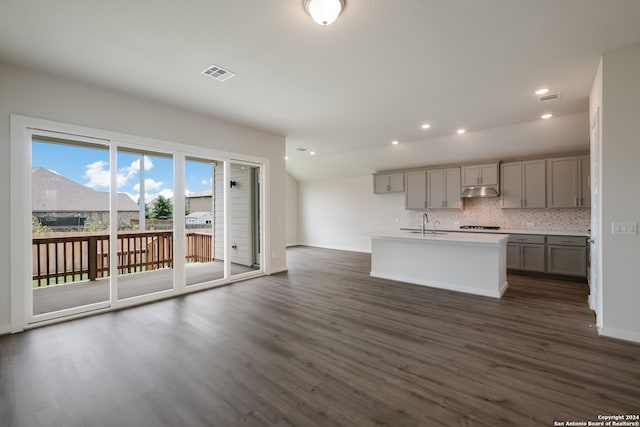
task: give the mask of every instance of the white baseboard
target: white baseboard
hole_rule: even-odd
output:
[[[380,278],[407,283],[415,284],[423,286],[460,292],[494,298],[500,298],[508,286],[508,282],[503,283],[498,290],[494,291],[481,290],[458,285],[457,284],[441,283],[430,281],[423,281],[405,277],[380,273],[371,270],[370,276]]]
[[[603,327],[598,329],[599,335],[633,342],[640,343],[640,332],[634,331],[624,330],[612,328]]]

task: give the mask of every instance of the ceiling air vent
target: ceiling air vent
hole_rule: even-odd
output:
[[[547,94],[540,96],[539,101],[542,102],[546,102],[558,100],[560,97],[560,93],[550,93],[552,94]]]
[[[235,74],[217,65],[213,65],[203,71],[203,74],[207,75],[216,79],[220,81],[225,81],[235,76]]]
[[[298,151],[302,152],[307,151],[307,148],[299,147],[301,148],[297,148],[297,152]]]

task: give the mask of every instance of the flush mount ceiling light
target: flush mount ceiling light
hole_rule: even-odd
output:
[[[549,119],[553,117],[554,116],[550,113],[546,113],[541,116],[542,119]]]
[[[399,141],[397,140],[393,140],[391,143],[394,145],[398,145],[399,143]]]
[[[430,124],[426,123],[421,126],[423,130],[424,129],[428,129],[432,126]]]
[[[459,134],[463,134],[467,131],[465,129],[461,128],[457,130],[457,133]]]
[[[344,8],[344,0],[304,0],[304,9],[312,18],[318,24],[325,26],[329,25],[334,22]]]
[[[537,95],[543,95],[549,92],[549,89],[547,88],[542,88],[535,91],[536,96]]]

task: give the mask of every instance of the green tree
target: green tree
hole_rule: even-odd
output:
[[[152,209],[150,213],[149,217],[153,219],[159,219],[164,220],[172,218],[172,214],[173,208],[171,201],[170,201],[161,195],[159,195],[155,201]]]
[[[34,218],[32,218],[32,233],[38,233],[51,232],[52,230],[51,228],[47,226],[42,224],[38,219]]]

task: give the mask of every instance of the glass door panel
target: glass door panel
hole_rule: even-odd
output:
[[[224,163],[210,160],[187,157],[185,163],[185,257],[186,285],[191,286],[225,278],[224,268]]]
[[[117,239],[118,299],[120,300],[174,289],[174,249],[173,238],[174,234],[173,195],[173,157],[165,154],[144,152],[119,147],[117,155],[118,210],[117,215],[118,228]]]
[[[101,308],[108,306],[110,300],[109,253],[110,175],[108,144],[96,144],[47,136],[33,136],[31,146],[31,170],[32,268],[31,317],[60,312],[48,318],[79,312],[78,307]]]
[[[231,163],[229,174],[230,178],[228,199],[229,207],[229,228],[230,250],[229,256],[231,269],[231,276],[236,276],[255,271],[261,270],[260,235],[260,225],[261,221],[260,214],[260,167],[255,165],[236,163]]]

